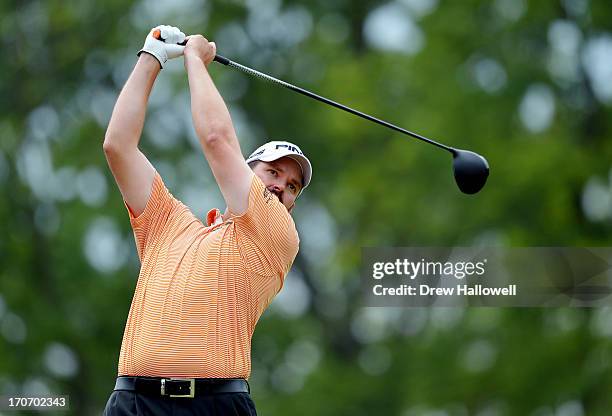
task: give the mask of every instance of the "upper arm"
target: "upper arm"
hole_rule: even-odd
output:
[[[238,141],[232,131],[232,137],[228,138],[223,136],[210,136],[207,141],[202,141],[202,145],[204,153],[229,210],[235,214],[240,214],[245,212],[248,207],[248,199],[252,178],[254,174],[246,162],[239,148]]]
[[[125,202],[126,202],[135,217],[139,215],[144,211],[150,195],[155,174],[155,170],[153,166],[142,152],[137,148],[115,150],[110,146],[105,146],[104,150],[108,164],[111,170]]]
[[[105,152],[109,165],[119,187],[129,214],[130,221],[133,231],[139,258],[142,262],[150,248],[155,247],[155,242],[167,237],[171,238],[176,233],[185,229],[198,221],[187,207],[171,195],[161,177],[143,154],[139,150],[117,153],[106,145]]]

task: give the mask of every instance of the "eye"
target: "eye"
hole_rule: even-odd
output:
[[[289,184],[289,187],[293,193],[294,191],[295,193],[296,189],[295,185],[291,184]]]
[[[274,176],[278,176],[276,175],[278,174],[276,170],[272,169],[267,170]]]

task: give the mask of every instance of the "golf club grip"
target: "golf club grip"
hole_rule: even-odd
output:
[[[227,58],[224,57],[220,55],[215,55],[214,59],[213,60],[224,65],[229,65],[231,61]]]
[[[224,57],[219,55],[215,55],[214,60],[224,65],[228,65],[231,61],[228,59]],[[161,38],[161,32],[158,28],[153,32],[152,36],[156,39],[161,40],[165,40]],[[177,43],[180,45],[184,46],[188,43],[186,38],[183,42]]]
[[[165,42],[165,38],[164,40],[161,36],[161,30],[159,29],[155,29],[152,34],[152,37],[158,40]],[[178,45],[185,46],[187,43],[187,39],[184,40],[184,41],[177,43]]]

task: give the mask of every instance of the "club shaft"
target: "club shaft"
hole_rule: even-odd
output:
[[[402,133],[444,149],[452,153],[456,152],[452,147],[445,145],[413,132],[407,130],[390,123],[354,109],[339,103],[332,100],[291,84],[233,61],[220,55],[216,55],[214,61],[239,70],[248,74],[282,86],[298,93],[340,109],[355,115]]]

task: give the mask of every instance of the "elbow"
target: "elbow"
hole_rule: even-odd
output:
[[[103,144],[103,151],[107,159],[114,158],[119,155],[126,151],[126,146],[117,140],[117,138],[113,138],[113,136],[109,136],[108,133],[105,137]]]
[[[211,134],[202,135],[200,136],[200,140],[202,144],[205,148],[209,148],[218,147],[218,145],[224,141],[224,139],[222,135],[215,133],[209,133]]]
[[[107,131],[104,138],[103,147],[105,154],[116,154],[120,152],[131,151],[138,148],[138,136],[131,133],[127,134],[123,132],[113,131],[115,132]]]
[[[219,147],[219,146],[230,142],[231,138],[231,133],[221,130],[210,130],[208,131],[198,131],[198,136],[203,147],[209,149]]]
[[[116,153],[116,146],[113,141],[108,137],[110,136],[106,136],[103,143],[103,150],[106,155]]]
[[[115,131],[117,130],[111,131],[109,128],[106,132],[103,144],[103,149],[106,154],[113,154],[137,147],[138,140],[134,141],[131,134],[126,134],[123,132]]]

